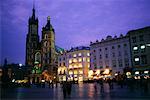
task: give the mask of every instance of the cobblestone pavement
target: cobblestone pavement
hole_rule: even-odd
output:
[[[116,85],[115,84],[113,89],[109,89],[109,88],[108,84],[104,84],[104,92],[102,92],[101,93],[99,84],[97,84],[97,90],[95,90],[94,85],[93,83],[87,83],[83,84],[73,84],[72,87],[71,97],[68,97],[65,99],[69,100],[69,99],[74,100],[144,100],[150,100],[150,89],[148,93],[144,93],[144,91],[139,89],[130,90],[129,88],[125,87],[121,88],[120,86]],[[34,86],[31,87],[33,88],[24,88],[8,89],[3,90],[1,94],[2,94],[2,100],[35,100],[33,99],[40,100],[51,100],[49,99],[58,100],[62,100],[64,99],[63,96],[62,87],[61,89],[60,83],[57,87],[51,88],[50,89],[47,85],[45,88],[37,88]]]

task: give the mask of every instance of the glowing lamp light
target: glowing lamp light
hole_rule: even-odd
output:
[[[115,76],[119,75],[117,74],[119,73],[115,73]]]
[[[102,73],[106,74],[109,74],[110,70],[109,69],[104,69],[106,70]]]
[[[90,70],[89,72],[89,76],[93,75],[93,70]]]
[[[12,82],[15,82],[15,79],[13,79]]]
[[[96,70],[96,74],[99,75],[100,74],[100,70]]]
[[[19,64],[20,68],[22,65],[23,64]]]
[[[45,82],[45,80],[40,80],[43,82]]]

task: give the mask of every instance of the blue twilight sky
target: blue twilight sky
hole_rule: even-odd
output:
[[[35,0],[36,15],[39,20],[39,34],[41,37],[41,28],[46,24],[47,16],[51,16],[51,22],[55,30],[56,34],[56,44],[61,47],[67,49],[76,46],[85,45],[89,45],[90,41],[95,41],[96,39],[100,40],[108,35],[118,35],[121,33],[126,34],[130,30],[144,27],[150,25],[150,0]],[[2,64],[5,57],[8,59],[8,63],[23,63],[24,65],[25,59],[25,47],[26,35],[28,31],[28,17],[32,15],[33,0],[1,0],[0,3],[0,45],[1,43],[0,50],[0,64]]]

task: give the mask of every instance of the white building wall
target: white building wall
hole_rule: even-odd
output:
[[[98,42],[91,44],[90,50],[91,56],[91,67],[94,68],[94,61],[96,65],[96,68],[99,68],[103,70],[106,68],[107,65],[113,72],[113,73],[117,72],[121,72],[122,73],[124,68],[127,67],[131,67],[131,62],[129,41],[129,39],[126,35],[126,37],[121,37],[114,39],[114,38],[103,40],[105,41]],[[128,59],[129,64],[126,63],[125,58],[126,60]],[[96,55],[96,60],[94,60],[94,58]],[[115,64],[112,63],[116,62],[116,64]],[[115,65],[117,66],[115,68],[114,64]],[[120,46],[120,47],[117,46],[121,45]],[[114,49],[111,48],[114,47]],[[102,67],[99,66],[104,66]],[[126,43],[126,47],[125,45]],[[95,53],[94,51],[95,49]]]

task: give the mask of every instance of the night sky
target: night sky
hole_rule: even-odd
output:
[[[89,45],[91,41],[101,40],[101,38],[105,38],[108,35],[115,35],[119,36],[121,33],[126,34],[130,30],[140,28],[147,26],[150,26],[150,0],[35,0],[36,17],[38,15],[39,23],[39,34],[41,37],[41,28],[46,24],[47,16],[51,16],[51,22],[55,30],[56,38],[56,45],[57,45],[65,49],[69,49],[72,47],[84,45]],[[28,19],[32,14],[33,0],[0,0],[0,5],[1,9],[0,14],[0,42],[1,44],[0,48],[1,52],[0,56],[1,61],[0,64],[3,64],[4,58],[8,58],[8,63],[23,63],[24,65],[25,59],[25,47],[26,35],[28,31]]]

